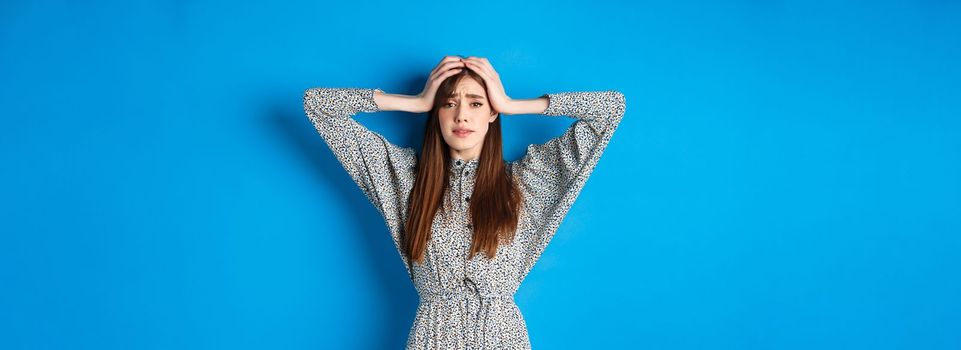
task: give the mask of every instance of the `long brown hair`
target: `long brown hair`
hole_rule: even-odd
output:
[[[439,87],[426,123],[422,151],[418,161],[416,179],[410,196],[408,220],[405,224],[402,244],[410,263],[414,261],[422,262],[431,235],[433,219],[440,209],[445,193],[449,186],[450,168],[450,148],[444,140],[440,128],[439,109],[453,93],[458,82],[466,78],[473,79],[487,89],[486,85],[481,77],[469,69],[464,69],[459,73],[447,78]],[[503,158],[502,145],[501,120],[499,115],[489,126],[478,161],[474,190],[469,203],[473,236],[469,257],[473,257],[476,253],[484,252],[488,258],[493,258],[500,243],[508,243],[513,240],[519,218],[519,208],[521,204],[521,194],[514,179],[510,176]]]

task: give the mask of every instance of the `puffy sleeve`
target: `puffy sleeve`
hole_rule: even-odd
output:
[[[400,233],[406,219],[407,201],[414,180],[416,156],[412,148],[400,147],[390,142],[381,135],[366,128],[352,117],[359,112],[375,112],[380,111],[373,98],[374,89],[354,88],[309,88],[304,95],[304,109],[310,121],[346,171],[370,201],[384,217],[398,251],[401,252]],[[406,257],[401,253],[402,258],[407,266]]]
[[[568,92],[545,95],[549,100],[547,109],[542,114],[549,116],[567,116],[577,119],[563,134],[542,144],[529,145],[525,155],[520,159],[511,163],[510,168],[524,196],[524,213],[530,216],[527,227],[519,227],[519,237],[528,257],[525,261],[524,275],[530,270],[548,244],[595,167],[623,116],[625,109],[625,96],[616,90],[585,92]]]

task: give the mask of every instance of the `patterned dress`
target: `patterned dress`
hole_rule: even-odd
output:
[[[449,186],[443,207],[434,219],[432,235],[425,252],[424,262],[410,265],[401,248],[401,235],[407,215],[407,202],[414,183],[417,158],[414,149],[398,146],[358,123],[353,117],[356,113],[380,111],[373,99],[374,89],[354,88],[310,88],[304,94],[304,108],[309,119],[351,177],[384,218],[396,247],[420,298],[420,302],[406,344],[407,349],[527,349],[531,347],[524,319],[512,297],[549,242],[593,170],[625,112],[625,96],[618,91],[570,92],[543,95],[549,98],[548,107],[542,114],[550,116],[570,116],[577,119],[563,134],[543,144],[529,145],[523,158],[505,164],[515,177],[523,196],[518,228],[512,243],[500,246],[491,261],[481,252],[468,260],[472,231],[468,207],[473,189],[478,159],[453,159]]]

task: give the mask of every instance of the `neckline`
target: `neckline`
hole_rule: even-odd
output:
[[[455,168],[474,167],[479,163],[479,159],[475,158],[468,160],[460,159],[462,158],[452,157],[451,160],[451,166]]]

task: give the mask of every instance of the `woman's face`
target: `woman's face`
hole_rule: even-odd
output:
[[[452,96],[442,103],[438,112],[440,125],[443,138],[451,149],[451,156],[467,160],[479,157],[489,124],[497,118],[496,112],[492,110],[488,101],[484,87],[468,75],[457,83]]]

